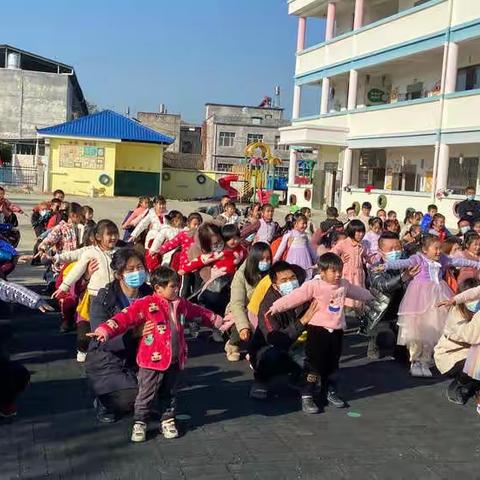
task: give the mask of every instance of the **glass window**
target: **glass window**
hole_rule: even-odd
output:
[[[263,119],[262,117],[252,117],[252,123],[258,125],[262,123]]]
[[[247,145],[254,142],[263,141],[263,134],[256,134],[250,133],[248,134],[247,135]]]
[[[235,133],[233,132],[220,132],[219,136],[218,145],[224,147],[231,147],[234,145]]]
[[[457,80],[456,91],[462,91],[478,89],[480,88],[480,65],[475,65],[468,67],[459,69],[457,75]]]
[[[225,172],[229,172],[232,171],[232,165],[227,163],[218,163],[217,166],[217,171]]]
[[[377,189],[384,189],[386,162],[386,151],[381,149],[379,150],[361,150],[360,153],[359,177],[358,188],[364,188],[370,185]]]
[[[476,185],[478,176],[478,165],[479,161],[478,157],[454,157],[449,159],[449,165],[447,187],[448,189],[452,189],[455,194],[463,194],[467,185]]]

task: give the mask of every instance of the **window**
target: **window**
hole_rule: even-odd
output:
[[[465,190],[465,185],[476,185],[477,181],[479,159],[476,157],[465,157],[462,156],[450,158],[449,164],[447,188],[452,189],[455,194],[463,194]]]
[[[22,143],[16,145],[16,152],[17,154],[28,155],[35,155],[35,144],[30,144]]]
[[[254,142],[263,141],[263,134],[254,134],[250,133],[248,134],[247,135],[247,145]]]
[[[372,185],[376,189],[384,189],[386,162],[386,152],[382,149],[377,150],[360,150],[358,188],[364,188],[368,185]]]
[[[218,145],[222,147],[231,147],[234,145],[235,133],[233,132],[220,132],[219,137]]]
[[[456,90],[461,91],[472,90],[480,88],[480,65],[475,65],[468,67],[459,69],[457,76],[457,83]]]
[[[263,119],[262,117],[252,117],[251,119],[253,124],[254,124],[258,125],[262,123]]]
[[[274,149],[279,150],[285,151],[289,150],[289,145],[280,144],[280,136],[275,136],[274,145]]]
[[[231,172],[233,167],[231,164],[225,163],[219,163],[217,164],[217,168],[216,170],[220,172]]]
[[[193,149],[193,145],[191,141],[183,141],[181,147],[181,152],[184,153],[192,153]]]
[[[414,84],[412,84],[407,86],[407,92],[406,99],[408,100],[412,100],[424,97],[423,92],[423,84],[422,82],[418,82]]]

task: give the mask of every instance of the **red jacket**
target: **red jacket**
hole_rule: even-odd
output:
[[[234,249],[225,248],[222,252],[222,256],[213,262],[211,261],[218,253],[203,254],[193,259],[183,266],[182,270],[183,270],[187,273],[193,272],[201,269],[207,266],[209,267],[226,268],[226,274],[234,275],[236,271],[247,255],[245,248],[241,245],[239,245]]]
[[[163,371],[167,370],[172,362],[171,335],[170,309],[172,305],[177,332],[179,368],[183,368],[187,358],[187,345],[184,334],[185,321],[200,317],[204,325],[211,326],[222,319],[210,311],[181,298],[171,302],[157,295],[153,294],[138,300],[109,320],[99,325],[98,329],[104,330],[109,339],[124,333],[129,329],[134,328],[149,320],[153,322],[155,326],[154,333],[142,337],[137,351],[137,364],[142,368]]]
[[[188,231],[182,231],[172,239],[164,243],[160,248],[159,253],[162,255],[181,246],[181,249],[179,259],[179,265],[181,270],[184,270],[185,265],[189,263],[188,253],[189,249],[195,241],[194,234]]]

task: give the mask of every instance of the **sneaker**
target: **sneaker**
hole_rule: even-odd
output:
[[[446,391],[446,394],[448,401],[454,404],[463,406],[466,402],[466,397],[465,399],[460,386],[456,380],[453,380],[449,385]]]
[[[78,363],[85,363],[87,355],[87,353],[85,352],[77,351],[77,354],[76,359]]]
[[[336,408],[344,408],[347,406],[345,401],[340,397],[338,396],[337,392],[333,389],[329,389],[327,393],[327,400],[328,404]]]
[[[131,438],[131,441],[136,443],[139,442],[145,442],[146,440],[147,424],[143,422],[139,421],[136,421],[133,426]]]
[[[420,363],[418,362],[412,362],[411,365],[410,371],[410,375],[414,377],[423,377],[424,375],[423,370]]]
[[[261,383],[255,381],[250,390],[249,396],[253,399],[260,400],[264,400],[267,398],[268,392],[267,388]]]
[[[423,377],[427,378],[431,378],[433,375],[428,365],[428,364],[423,363],[419,365],[421,369],[423,374]]]
[[[302,396],[301,401],[302,407],[302,411],[307,414],[318,414],[320,410],[318,406],[316,404],[312,396]]]
[[[0,405],[0,417],[3,418],[11,418],[17,415],[17,408],[15,404],[13,403],[9,403],[11,404],[6,404]]]
[[[179,433],[177,428],[176,423],[174,418],[170,418],[172,419],[165,420],[161,422],[161,432],[166,439],[172,439],[177,438],[179,437]]]
[[[108,411],[104,405],[96,398],[94,400],[94,407],[96,411],[96,418],[99,423],[107,424],[112,423],[114,423],[116,420],[114,413]]]
[[[230,340],[226,342],[224,349],[226,353],[227,360],[232,361],[230,362],[235,362],[240,360],[240,348],[235,345],[231,345]]]

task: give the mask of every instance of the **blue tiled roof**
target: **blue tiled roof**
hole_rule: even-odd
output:
[[[175,139],[160,133],[124,116],[110,110],[106,110],[86,116],[64,123],[45,128],[37,129],[38,133],[45,136],[52,135],[70,137],[80,137],[110,139],[138,142],[143,142],[161,144],[169,144],[173,143]]]

